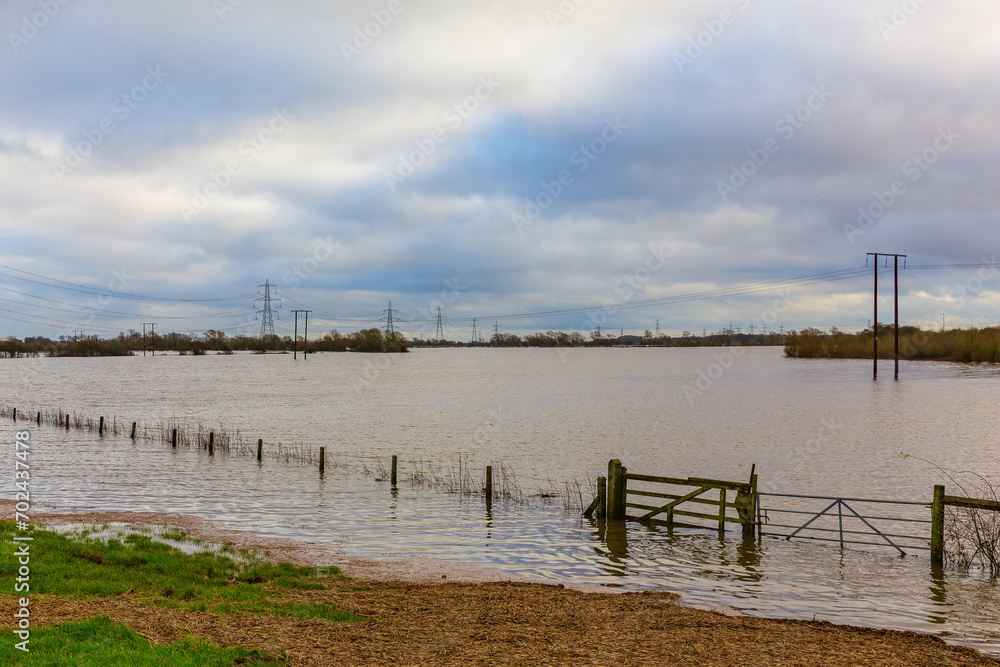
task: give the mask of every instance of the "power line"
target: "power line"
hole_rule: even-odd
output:
[[[0,271],[0,275],[19,281],[37,284],[56,289],[79,292],[96,295],[102,295],[112,294],[116,297],[163,302],[213,302],[237,300],[245,299],[252,295],[238,295],[225,297],[203,298],[196,299],[188,298],[175,298],[141,294],[76,284],[59,279],[40,275],[5,265],[0,265],[1,268],[27,275],[33,277],[27,278]]]
[[[83,267],[59,262],[44,258],[35,256],[8,248],[3,248],[3,251],[50,264],[88,273],[105,278],[115,278],[115,276],[106,274]],[[128,278],[128,282],[137,282],[164,285],[174,285],[192,287],[236,287],[246,285],[246,283],[184,283],[173,281],[168,282],[160,281],[156,281],[134,278]]]

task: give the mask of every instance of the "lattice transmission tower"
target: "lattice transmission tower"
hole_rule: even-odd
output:
[[[443,327],[443,318],[442,309],[439,305],[437,308],[436,325],[436,340],[441,342],[444,338]]]
[[[385,312],[387,313],[387,319],[386,332],[392,334],[390,333],[394,333],[393,310],[391,305],[391,301],[388,301],[388,308]]]
[[[276,302],[278,307],[280,307],[280,300],[272,298],[272,293],[277,290],[271,285],[267,279],[264,284],[258,286],[259,293],[263,294],[254,300],[255,305],[260,301],[262,304],[259,310],[261,314],[261,327],[260,334],[261,338],[275,335],[274,331],[272,307],[272,302]],[[259,292],[262,287],[264,292]]]

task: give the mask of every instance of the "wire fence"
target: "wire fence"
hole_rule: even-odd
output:
[[[931,531],[931,501],[894,500],[761,492],[757,503],[760,535],[787,539],[805,539],[856,545],[893,548],[902,555],[915,550],[930,551]]]

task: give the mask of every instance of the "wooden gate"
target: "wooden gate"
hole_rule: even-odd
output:
[[[757,476],[752,471],[749,483],[696,477],[678,478],[631,473],[616,459],[609,461],[607,478],[598,478],[598,495],[584,513],[587,517],[595,512],[605,515],[608,519],[631,520],[650,524],[694,528],[714,528],[723,532],[728,524],[739,524],[744,534],[752,536],[758,523],[756,498],[757,494]],[[679,521],[674,517],[698,520],[702,522]],[[639,510],[642,514],[628,513],[630,509]]]

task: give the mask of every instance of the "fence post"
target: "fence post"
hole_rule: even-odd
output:
[[[723,487],[720,491],[719,505],[718,522],[718,529],[721,533],[725,531],[726,503],[727,490]]]
[[[103,436],[104,426],[104,418],[102,415],[99,419],[99,436]]]
[[[319,454],[319,472],[322,477],[324,475],[325,465],[325,447],[320,447]]]
[[[757,476],[755,472],[750,478],[750,487],[746,496],[742,499],[746,504],[746,508],[740,517],[743,523],[743,535],[749,537],[753,537],[757,527],[755,519],[757,515]],[[738,505],[744,492],[736,493],[736,501]]]
[[[392,455],[391,464],[391,486],[396,488],[397,484],[397,455]]]
[[[619,459],[611,459],[608,465],[607,498],[607,518],[614,520],[625,519],[625,513],[624,500],[625,494],[625,480],[623,477],[623,468]]]
[[[596,509],[597,516],[604,517],[607,515],[607,491],[606,478],[603,476],[599,476],[597,480],[597,485],[598,505]]]
[[[172,448],[176,448],[177,446],[177,429],[173,427],[172,432]]]
[[[208,443],[208,452],[210,456],[214,456],[214,431],[210,431]]]
[[[41,426],[41,413],[40,411],[37,413],[36,424],[39,426]]]
[[[17,420],[17,408],[15,407],[12,412],[13,421],[16,422]]]
[[[257,445],[257,460],[259,464],[262,460],[262,439],[259,439]]]
[[[931,518],[932,522],[930,547],[931,549],[931,559],[932,565],[939,565],[943,564],[944,548],[944,531],[945,485],[934,485]]]
[[[68,412],[66,415],[65,428],[65,430],[69,431],[70,429],[70,416]]]
[[[486,465],[486,472],[485,497],[488,500],[492,500],[493,490],[493,484],[492,465]]]
[[[137,422],[133,421],[131,429],[131,439],[134,440],[136,439],[136,434]]]

